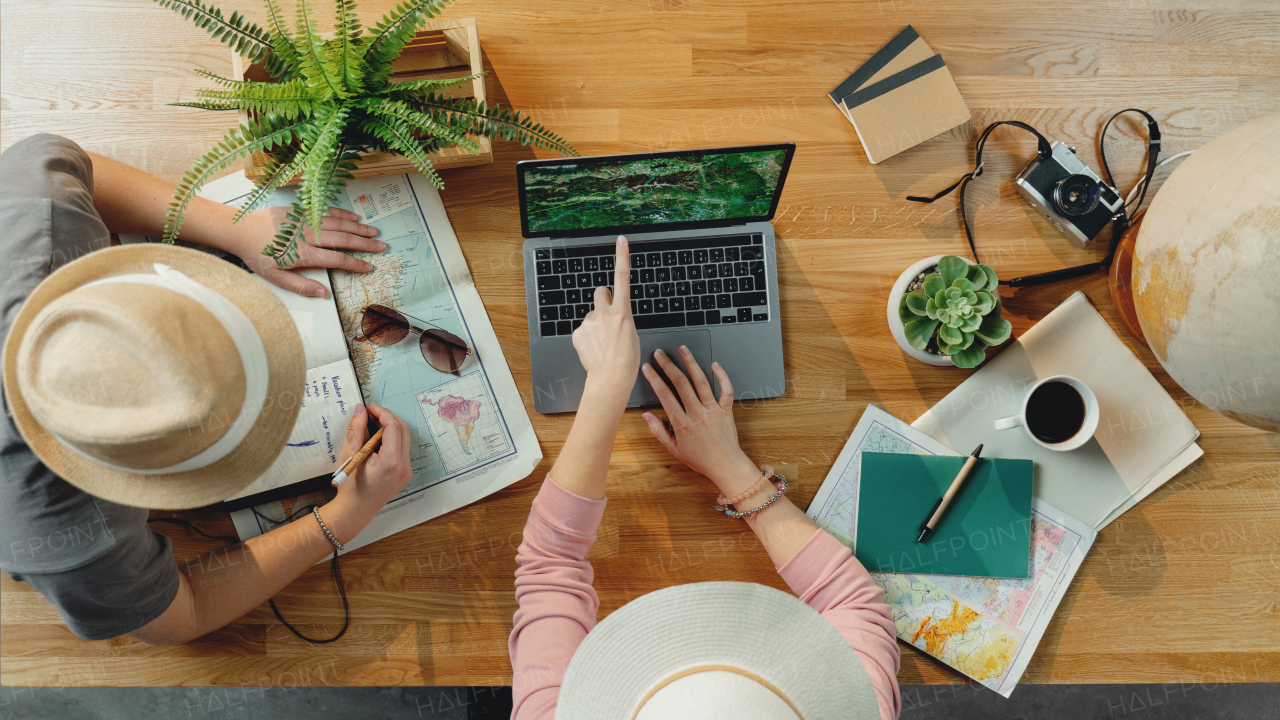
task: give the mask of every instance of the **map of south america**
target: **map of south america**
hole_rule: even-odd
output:
[[[481,374],[472,372],[417,394],[417,404],[430,432],[435,451],[439,456],[447,474],[452,475],[484,464],[508,451],[510,446],[508,436],[503,430],[495,399]]]
[[[454,396],[447,396],[438,401],[427,398],[420,401],[425,405],[435,405],[438,416],[453,425],[463,450],[466,454],[471,455],[470,439],[473,432],[475,423],[480,417],[481,401]]]

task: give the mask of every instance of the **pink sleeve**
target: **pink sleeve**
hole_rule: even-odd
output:
[[[858,655],[871,680],[883,720],[895,720],[900,712],[900,699],[897,679],[900,657],[889,606],[883,603],[883,593],[849,549],[824,530],[819,529],[778,572],[799,598],[821,613],[841,634]]]
[[[517,555],[515,582],[518,607],[509,641],[509,648],[513,670],[513,720],[552,720],[562,679],[570,659],[586,634],[595,626],[599,600],[592,586],[593,568],[585,558],[596,538],[606,501],[582,498],[557,485],[548,475],[532,505]]]

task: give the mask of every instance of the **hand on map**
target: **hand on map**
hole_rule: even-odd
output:
[[[644,375],[653,388],[667,414],[670,427],[650,411],[643,415],[652,433],[678,460],[712,480],[723,493],[733,496],[749,488],[759,477],[759,471],[741,449],[732,412],[733,390],[729,378],[717,362],[710,366],[722,390],[718,401],[713,395],[709,381],[700,366],[687,347],[681,346],[680,351],[688,378],[661,349],[654,353],[654,357],[675,388],[675,392],[648,362],[643,367]]]
[[[595,288],[594,309],[587,314],[579,328],[572,333],[572,342],[588,375],[588,385],[596,385],[606,392],[625,398],[629,396],[635,381],[640,358],[640,346],[632,315],[629,293],[630,279],[629,247],[626,238],[620,236],[617,241],[615,264],[614,295],[605,287]]]
[[[381,509],[405,487],[413,476],[409,453],[410,434],[408,425],[392,412],[372,402],[366,409],[357,404],[348,427],[341,457],[349,458],[356,454],[370,437],[367,427],[369,415],[373,416],[384,429],[381,444],[340,487],[337,495],[330,505],[334,506],[331,524],[338,541],[345,544],[363,529]]]
[[[380,252],[387,244],[374,238],[378,231],[375,227],[358,223],[359,215],[340,208],[332,207],[323,219],[318,240],[313,229],[308,227],[305,231],[305,242],[298,246],[298,260],[286,270],[278,267],[274,259],[262,254],[263,248],[271,242],[285,218],[287,207],[269,207],[247,214],[238,225],[233,226],[238,236],[234,244],[235,252],[252,272],[281,287],[307,297],[325,297],[326,291],[321,284],[291,270],[301,268],[333,268],[362,273],[371,271],[374,266],[342,251]]]

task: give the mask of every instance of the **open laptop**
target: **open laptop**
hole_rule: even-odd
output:
[[[709,365],[717,360],[729,376],[737,400],[777,397],[785,390],[774,235],[771,223],[794,152],[793,143],[518,162],[517,171],[524,258],[534,404],[539,413],[577,411],[586,376],[570,337],[591,307],[596,286],[613,286],[616,236],[623,234],[630,240],[632,306],[644,362],[652,362],[653,350],[661,348],[679,364],[677,347],[687,345],[720,394]],[[657,396],[639,374],[627,407],[658,404]]]

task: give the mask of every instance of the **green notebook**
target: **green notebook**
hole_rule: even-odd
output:
[[[982,458],[972,472],[929,537],[922,543],[917,542],[920,527],[936,501],[944,494],[968,457],[862,452],[855,555],[869,571],[882,572],[1025,578],[1029,573],[1032,488],[1032,460]]]

